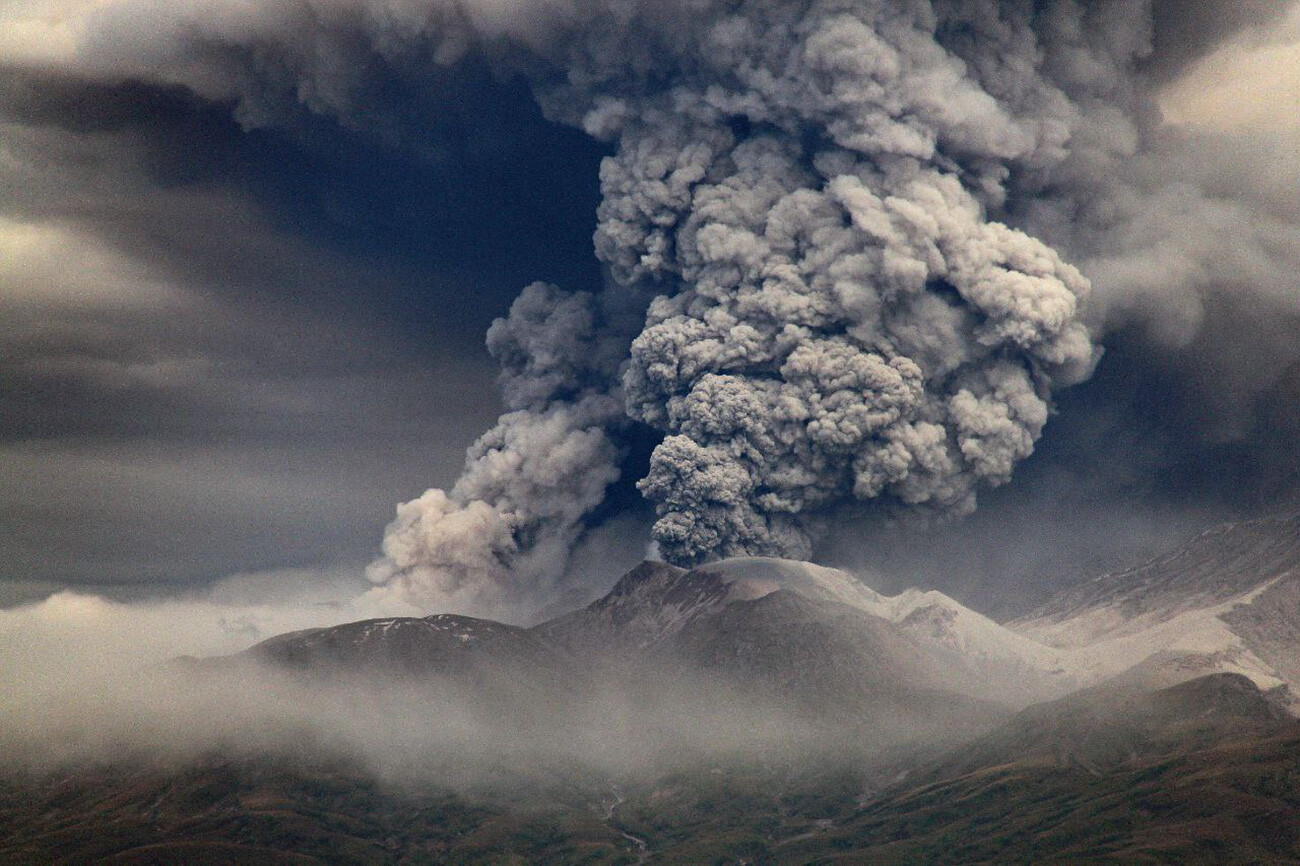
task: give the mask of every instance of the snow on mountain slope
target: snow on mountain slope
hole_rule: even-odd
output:
[[[700,574],[713,575],[732,587],[736,597],[758,597],[778,589],[787,589],[810,597],[839,602],[875,613],[885,598],[844,571],[806,562],[764,557],[752,556],[731,558],[702,565],[694,570]]]
[[[687,628],[706,628],[734,606],[754,603],[780,592],[793,594],[834,608],[842,606],[884,621],[926,655],[931,655],[966,683],[980,683],[990,697],[1018,702],[1059,695],[1076,686],[1059,650],[1045,646],[1005,628],[940,593],[911,590],[894,597],[883,596],[844,571],[803,562],[759,557],[741,557],[710,563],[688,571],[656,562],[644,562],[620,580],[606,596],[585,608],[535,627],[537,634],[579,656],[595,655],[614,659],[625,653],[639,654],[670,646]]]
[[[1097,682],[1114,676],[1157,657],[1165,659],[1166,675],[1174,670],[1182,671],[1187,676],[1174,676],[1175,680],[1210,673],[1240,673],[1250,678],[1262,689],[1269,690],[1286,684],[1286,680],[1270,665],[1258,656],[1244,639],[1233,630],[1223,617],[1241,606],[1248,606],[1273,584],[1269,583],[1229,601],[1195,610],[1186,610],[1164,619],[1147,617],[1126,622],[1124,626],[1097,637],[1093,635],[1097,617],[1085,615],[1077,633],[1090,636],[1086,642],[1075,643],[1068,655],[1068,663],[1079,678],[1087,682]],[[1068,629],[1058,628],[1052,633],[1057,640],[1070,633]]]
[[[1033,613],[1007,624],[1019,634],[1064,651],[1067,666],[1080,681],[1090,684],[1137,669],[1154,682],[1169,683],[1210,673],[1240,673],[1265,690],[1289,688],[1293,703],[1300,694],[1300,516],[1226,524],[1204,532],[1179,549],[1136,567],[1108,574],[1063,592]]]
[[[923,592],[913,589],[891,599],[891,618],[909,632],[943,644],[955,652],[970,657],[980,657],[992,661],[1017,662],[1027,667],[1061,678],[1063,686],[1070,684],[1064,656],[1060,651],[1019,634],[964,606],[944,594],[934,591]]]
[[[1203,532],[1178,549],[1128,569],[1108,573],[1057,594],[1041,607],[1007,625],[1018,631],[1052,645],[1067,646],[1084,644],[1117,632],[1135,633],[1186,611],[1194,611],[1237,600],[1275,579],[1300,574],[1300,515],[1223,524]]]
[[[910,589],[892,598],[878,594],[844,571],[806,563],[757,557],[741,557],[700,566],[695,572],[719,576],[732,587],[731,598],[756,598],[782,588],[813,598],[846,604],[891,622],[921,642],[947,651],[957,660],[981,674],[997,678],[1028,677],[1029,681],[1022,684],[1038,694],[1062,693],[1077,685],[1065,653],[1015,632],[970,609],[940,592]]]

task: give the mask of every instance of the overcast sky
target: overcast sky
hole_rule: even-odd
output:
[[[542,279],[570,290],[600,291],[604,277],[593,250],[601,162],[612,146],[544,119],[526,84],[469,61],[419,82],[378,73],[360,113],[316,111],[309,99],[265,124],[196,78],[152,76],[102,58],[149,54],[142,46],[95,44],[100,13],[115,0],[11,0],[0,8],[0,605],[35,599],[67,586],[123,597],[180,594],[239,573],[356,573],[374,558],[396,504],[456,481],[468,446],[502,411],[483,334],[526,284]],[[1235,308],[1231,292],[1205,298],[1207,313],[1188,333],[1152,338],[1149,321],[1112,329],[1093,380],[1064,391],[1035,455],[967,521],[924,537],[851,521],[823,548],[829,560],[885,571],[885,583],[920,580],[987,601],[1014,581],[1054,568],[1050,585],[1221,518],[1294,506],[1300,431],[1300,275],[1267,278],[1280,310],[1263,317]],[[1160,86],[1166,120],[1237,156],[1187,167],[1183,183],[1245,195],[1275,218],[1265,247],[1294,262],[1300,221],[1300,11],[1249,11]],[[629,498],[606,566],[614,570],[646,547],[649,511]],[[140,44],[163,37],[141,28]]]
[[[25,16],[10,3],[0,42],[12,65],[0,78],[0,451],[0,598],[16,599],[67,585],[186,585],[240,572],[299,566],[363,565],[373,556],[396,503],[454,479],[467,446],[500,412],[482,334],[525,284],[539,278],[580,285],[600,280],[591,247],[600,148],[579,133],[545,123],[522,87],[494,87],[492,106],[455,105],[459,118],[439,117],[449,152],[430,155],[310,116],[290,130],[244,130],[228,109],[175,89],[65,77],[48,63],[21,64],[27,33],[45,39],[41,25],[76,4],[32,5]]]

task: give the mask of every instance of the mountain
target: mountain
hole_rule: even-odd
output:
[[[1035,763],[1075,768],[1095,774],[1120,766],[1139,756],[1149,757],[1219,739],[1242,739],[1271,732],[1291,719],[1289,713],[1249,679],[1239,674],[1211,674],[1153,691],[1137,680],[1121,678],[1075,692],[1063,698],[1031,706],[928,770],[931,779],[950,778],[982,769],[1020,763]]]
[[[275,756],[212,755],[176,767],[124,761],[111,766],[71,768],[34,778],[0,777],[0,864],[111,864],[228,866],[235,864],[507,863],[633,863],[628,840],[588,807],[595,794],[575,788],[464,794],[439,785],[399,788],[378,779],[366,768],[338,761],[306,761]]]
[[[1024,711],[975,741],[887,780],[847,767],[795,767],[711,761],[655,777],[567,779],[547,786],[457,791],[437,782],[394,788],[354,764],[261,757],[209,756],[184,766],[121,765],[62,770],[37,778],[0,778],[0,862],[227,863],[741,863],[918,863],[1069,862],[1286,863],[1300,861],[1300,723],[1282,718],[1249,679],[1215,674],[1154,693],[1108,688]]]
[[[980,697],[983,702],[1018,705],[1066,690],[1072,683],[1063,676],[1062,653],[1001,626],[940,593],[911,590],[892,598],[880,595],[845,572],[806,563],[751,557],[720,561],[688,571],[657,562],[644,562],[620,579],[606,595],[586,607],[528,629],[468,617],[445,615],[374,620],[284,634],[258,644],[240,657],[289,670],[320,673],[349,669],[457,676],[486,667],[515,667],[557,675],[630,666],[674,666],[737,677],[752,685],[777,684],[812,694],[816,682],[829,693],[867,695],[874,689],[896,694],[911,690]]]
[[[707,614],[727,602],[728,588],[720,582],[704,579],[688,571],[659,562],[645,561],[622,577],[605,596],[583,609],[564,615],[535,627],[534,631],[545,639],[578,654],[636,651],[654,647],[678,632],[691,619]]]
[[[516,685],[524,714],[559,693],[599,714],[612,704],[645,720],[669,706],[710,720],[714,727],[744,729],[755,718],[779,736],[823,744],[831,737],[858,751],[974,734],[1034,699],[1061,691],[1047,668],[1055,653],[999,626],[938,593],[910,593],[894,598],[883,597],[844,572],[803,563],[748,557],[716,563],[689,571],[655,562],[644,562],[622,577],[607,594],[585,608],[527,629],[457,615],[374,620],[282,635],[262,643],[226,663],[252,662],[313,677],[376,672],[470,685],[506,701]]]
[[[722,681],[736,685],[761,713],[776,712],[817,732],[814,741],[823,749],[833,740],[857,751],[919,745],[971,736],[1004,717],[1011,701],[990,689],[972,689],[960,670],[950,665],[947,654],[915,639],[889,621],[847,605],[811,598],[789,590],[778,590],[754,599],[730,603],[707,618],[696,619],[680,631],[668,648],[668,663],[681,670],[717,675]]]
[[[1098,682],[1122,674],[1145,677],[1151,685],[1166,685],[1217,671],[1244,674],[1262,688],[1300,694],[1300,515],[1224,524],[1204,532],[1176,550],[1132,568],[1106,574],[1062,592],[1031,613],[1007,625],[1021,635],[1063,651],[1064,666],[1082,683]]]
[[[968,732],[1004,713],[1122,677],[1152,690],[1211,673],[1236,673],[1292,702],[1300,684],[1300,516],[1227,524],[1201,534],[1173,552],[1066,590],[1026,617],[1001,625],[936,591],[911,590],[885,597],[846,572],[811,564],[757,557],[728,559],[687,570],[645,561],[617,581],[608,593],[588,606],[527,629],[455,615],[377,620],[283,635],[250,649],[243,657],[292,671],[327,673],[344,668],[446,678],[486,690],[488,683],[546,696],[590,692],[595,679],[640,693],[644,702],[679,700],[691,678],[707,677],[710,684],[696,689],[766,700],[799,718],[819,718],[822,727],[882,730],[899,718],[954,716],[969,720]],[[937,735],[940,726],[912,723],[917,735]],[[680,685],[670,699],[665,683]],[[934,709],[946,701],[952,712]]]
[[[910,699],[916,707],[936,696],[1014,709],[1124,676],[1154,689],[1215,672],[1244,674],[1263,689],[1292,696],[1300,687],[1300,516],[1231,523],[1206,532],[1169,554],[1070,588],[1027,616],[1002,626],[939,592],[914,589],[884,597],[846,572],[811,564],[759,557],[734,558],[687,570],[645,561],[618,580],[607,594],[586,607],[528,629],[464,617],[378,620],[279,636],[249,651],[249,657],[297,670],[328,670],[342,664],[409,673],[482,678],[484,669],[525,671],[523,680],[575,691],[594,673],[636,683],[636,669],[713,675],[815,714],[828,712],[831,695],[839,716],[855,710],[879,721]]]
[[[1283,716],[1248,679],[1233,675],[1213,675],[1153,693],[1112,687],[1028,709],[982,736],[935,759],[908,767],[883,785],[864,775],[824,773],[805,776],[737,770],[724,774],[676,774],[629,792],[619,811],[620,825],[666,862],[761,862],[765,863],[1294,862],[1300,857],[1300,775],[1296,771],[1300,724]]]
[[[769,850],[770,862],[972,863],[1041,862],[1288,863],[1300,862],[1300,724],[1284,715],[1247,677],[1218,673],[1155,692],[1109,688],[1029,709],[985,736],[880,791],[872,792],[804,837],[781,840]]]
[[[518,664],[536,668],[561,666],[551,646],[527,630],[491,621],[453,615],[436,615],[423,618],[404,617],[368,620],[283,634],[264,641],[245,653],[248,658],[287,669],[327,674],[339,670],[371,669],[412,674],[451,673],[488,664]]]
[[[773,862],[1300,862],[1300,730],[1290,692],[1300,670],[1300,588],[1295,517],[1227,525],[1198,536],[1176,552],[1077,586],[1020,620],[1002,626],[939,592],[913,590],[885,597],[843,571],[775,559],[737,558],[689,570],[642,562],[591,605],[528,629],[458,615],[379,619],[280,635],[235,656],[177,666],[195,688],[230,689],[198,705],[215,716],[292,704],[299,711],[259,737],[230,736],[199,753],[169,752],[160,761],[117,749],[98,763],[0,773],[0,862]],[[165,689],[147,713],[183,699]]]
[[[861,673],[869,677],[883,668],[891,668],[893,676],[934,689],[979,696],[1014,705],[1065,692],[1075,684],[1061,663],[1064,654],[1004,627],[939,592],[910,590],[893,597],[882,596],[845,571],[801,562],[758,557],[742,557],[711,563],[688,571],[660,563],[644,562],[620,580],[607,595],[585,608],[536,627],[536,632],[577,654],[624,655],[631,653],[667,656],[681,651],[694,660],[726,658],[720,647],[709,653],[702,648],[722,635],[750,634],[752,643],[783,647],[794,654],[789,631],[799,623],[801,639],[809,639],[808,625],[819,622],[828,628],[822,639],[839,648],[824,647],[819,663],[796,666],[807,672],[852,658],[870,661]]]
[[[198,663],[200,668],[225,671],[248,663],[320,684],[374,690],[391,679],[424,685],[423,713],[487,714],[489,733],[504,740],[544,736],[566,754],[591,751],[599,761],[619,763],[646,750],[659,762],[682,760],[693,750],[742,749],[852,754],[878,764],[899,751],[935,748],[975,736],[1029,703],[1063,694],[1072,687],[1056,651],[1010,631],[938,592],[910,591],[894,597],[883,597],[844,571],[777,559],[740,558],[687,570],[645,561],[618,580],[606,595],[584,608],[527,629],[457,615],[372,620],[279,635],[233,657]]]
[[[1300,513],[1293,515],[1222,524],[1207,530],[1171,552],[1129,568],[1103,575],[1062,591],[1016,622],[1019,628],[1065,640],[1090,639],[1124,626],[1142,626],[1155,620],[1167,620],[1184,611],[1203,609],[1237,599],[1267,584],[1295,577],[1300,571]]]

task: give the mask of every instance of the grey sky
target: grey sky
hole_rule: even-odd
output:
[[[543,120],[525,87],[473,65],[404,77],[350,45],[323,45],[321,55],[370,64],[360,79],[314,70],[321,92],[259,126],[248,112],[281,110],[283,68],[264,69],[255,100],[234,104],[240,69],[161,53],[168,39],[141,26],[133,44],[102,42],[117,0],[30,0],[0,10],[0,604],[37,597],[67,585],[124,595],[181,593],[234,573],[288,568],[359,569],[374,558],[395,504],[456,482],[467,446],[497,418],[496,366],[483,347],[484,331],[528,282],[547,279],[571,291],[599,291],[603,280],[592,250],[599,160],[610,147]],[[1169,147],[1181,164],[1171,173],[1158,153],[1129,188],[1150,191],[1132,225],[1162,228],[1184,215],[1186,244],[1151,244],[1152,256],[1078,261],[1118,321],[1095,380],[1063,395],[1034,458],[967,523],[923,535],[876,527],[889,556],[859,557],[837,538],[832,555],[990,594],[1007,571],[1031,572],[1060,557],[1054,539],[1076,539],[1071,551],[1132,526],[1114,556],[1220,516],[1288,505],[1296,468],[1300,293],[1294,269],[1300,245],[1300,13],[1277,4],[1244,4],[1230,16],[1178,18],[1164,2],[1157,9],[1187,63],[1164,62],[1161,107],[1193,142]],[[645,506],[616,499],[626,514],[617,556],[634,557],[649,536]],[[492,17],[488,3],[478,27],[541,43],[546,32]],[[1107,295],[1107,282],[1156,284],[1150,292]],[[1098,505],[1119,502],[1126,519],[1095,522]],[[242,24],[233,17],[210,24],[234,40]],[[349,111],[338,111],[330,83],[348,89]],[[1214,207],[1189,204],[1181,189],[1197,189]],[[1043,235],[1052,235],[1052,215],[1035,214]]]

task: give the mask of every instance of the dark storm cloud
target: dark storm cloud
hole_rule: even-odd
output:
[[[356,567],[370,556],[396,499],[410,498],[429,477],[450,477],[467,445],[498,411],[481,334],[527,279],[541,273],[578,284],[600,279],[587,253],[599,147],[544,124],[530,97],[509,85],[474,82],[480,97],[511,109],[477,125],[510,130],[494,150],[444,124],[447,158],[440,160],[308,115],[278,130],[244,131],[225,107],[196,97],[182,88],[92,79],[50,70],[12,69],[0,78],[0,284],[0,454],[0,545],[8,600],[62,585],[152,584],[168,591],[235,571],[344,561]]]
[[[438,315],[468,325],[444,330],[472,345],[527,281],[538,277],[594,286],[600,281],[587,238],[597,197],[594,172],[604,148],[579,133],[548,125],[522,85],[471,78],[456,99],[457,118],[407,131],[412,141],[439,147],[440,157],[303,112],[293,113],[274,129],[243,130],[231,116],[230,104],[209,103],[178,87],[125,81],[117,84],[44,71],[11,70],[0,93],[0,116],[9,119],[7,145],[15,164],[3,180],[9,209],[30,217],[95,220],[95,231],[136,258],[146,259],[216,294],[265,296],[264,285],[280,285],[279,296],[327,303],[338,290],[328,276],[342,266],[382,281],[368,300],[373,307],[419,326]],[[245,214],[192,206],[191,200],[220,192],[248,209]],[[314,246],[319,261],[275,249],[291,242]]]
[[[537,608],[573,588],[564,571],[574,545],[615,512],[637,478],[659,512],[658,543],[680,562],[743,551],[809,556],[823,534],[887,512],[967,513],[978,491],[993,507],[967,526],[1025,525],[983,545],[1046,549],[1099,509],[1140,502],[1155,518],[1114,545],[1138,544],[1199,518],[1268,505],[1296,449],[1287,401],[1297,357],[1300,249],[1295,142],[1163,127],[1156,89],[1228,39],[1256,38],[1286,7],[1259,3],[904,2],[814,3],[380,2],[166,5],[120,0],[85,17],[78,50],[7,90],[9,158],[0,175],[14,199],[12,218],[87,236],[183,297],[161,334],[138,342],[102,308],[14,339],[24,360],[4,369],[24,397],[14,436],[106,439],[175,425],[174,444],[215,436],[253,443],[319,442],[320,465],[341,460],[349,442],[399,439],[408,449],[388,470],[415,486],[426,467],[444,486],[402,506],[372,577],[429,606]],[[481,388],[487,364],[470,346],[521,287],[536,280],[490,337],[508,412],[477,442],[456,485],[445,455],[405,461],[454,417],[467,425],[488,415],[480,400],[409,405],[423,369]],[[1094,341],[1112,346],[1089,384]],[[200,326],[213,317],[230,317],[207,342]],[[946,528],[949,537],[971,546],[982,534]],[[995,566],[953,580],[994,581]],[[988,493],[1025,462],[1013,487]],[[348,394],[375,398],[359,413]]]

